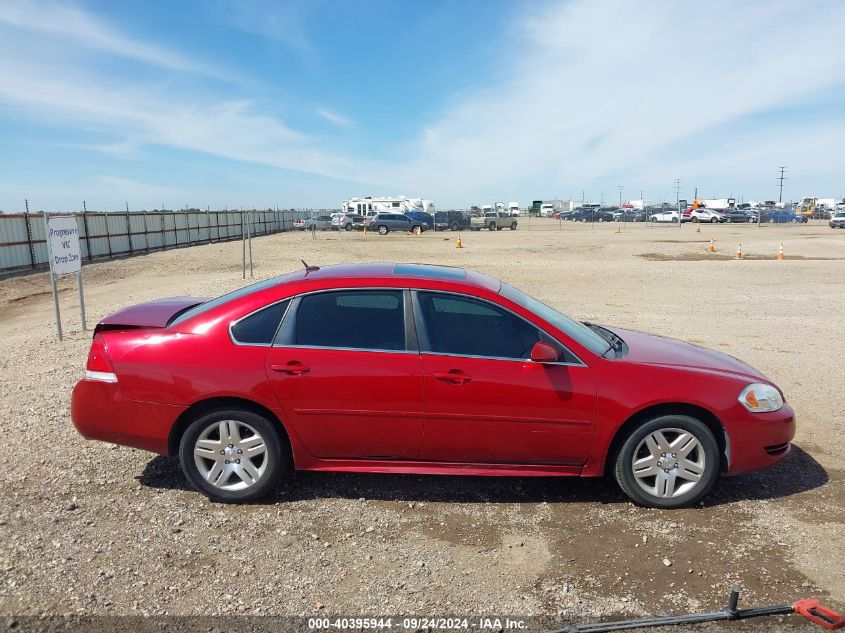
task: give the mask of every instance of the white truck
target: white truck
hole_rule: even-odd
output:
[[[520,216],[520,209],[518,201],[512,201],[508,203],[508,210],[511,216]]]

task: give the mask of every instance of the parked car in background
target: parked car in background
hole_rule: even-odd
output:
[[[412,211],[404,213],[414,222],[418,222],[426,228],[424,229],[434,229],[434,217],[429,213],[422,211]]]
[[[748,211],[740,209],[729,209],[723,212],[724,221],[728,223],[747,223],[756,221],[754,215]]]
[[[471,218],[471,226],[472,230],[478,230],[485,228],[491,231],[498,231],[508,227],[512,230],[516,230],[518,223],[517,218],[512,216],[506,211],[486,211],[482,217],[475,218]]]
[[[614,221],[615,215],[618,211],[618,208],[614,207],[600,207],[596,212],[596,222],[609,222]]]
[[[413,220],[405,214],[380,212],[369,218],[369,230],[375,230],[381,235],[385,235],[392,231],[409,232],[417,230],[421,232],[426,230],[426,224]]]
[[[582,209],[577,209],[570,214],[568,219],[575,222],[591,222],[596,221],[596,217],[598,212],[597,209],[581,208]]]
[[[356,230],[363,230],[366,219],[364,216],[350,213],[336,213],[332,215],[332,229],[349,231]]]
[[[689,210],[688,215],[692,222],[703,222],[716,223],[725,222],[726,218],[722,213],[711,209],[703,208]]]
[[[781,210],[775,210],[773,211],[764,212],[763,216],[761,219],[762,222],[775,223],[808,223],[808,216],[800,215],[791,211]]]
[[[829,226],[832,228],[836,228],[845,229],[845,211],[837,211],[829,218]]]
[[[648,217],[651,222],[670,222],[677,223],[679,220],[679,213],[676,211],[663,211],[652,214]]]
[[[300,230],[311,230],[313,226],[317,230],[330,230],[332,227],[332,215],[321,215],[319,216],[314,216],[300,220],[294,220],[293,225],[294,228]]]
[[[643,211],[635,209],[623,209],[614,214],[614,221],[621,222],[640,222],[645,221],[645,214]]]
[[[515,288],[488,275],[453,267],[411,264],[359,264],[309,268],[259,282],[212,300],[188,297],[164,299],[121,309],[96,325],[84,375],[72,392],[71,419],[82,436],[178,457],[187,482],[216,502],[249,502],[273,492],[280,478],[295,470],[454,475],[612,477],[636,504],[665,509],[695,505],[721,477],[772,466],[788,456],[795,431],[794,413],[775,384],[752,367],[724,353],[642,332],[575,321]],[[130,474],[98,473],[119,478]]]
[[[436,211],[434,217],[434,225],[437,230],[450,230],[454,231],[470,229],[470,214],[464,211]]]

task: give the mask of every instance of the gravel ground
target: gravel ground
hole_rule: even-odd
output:
[[[217,506],[189,489],[174,460],[131,449],[83,440],[69,421],[69,392],[82,373],[91,336],[79,329],[77,292],[69,280],[59,283],[67,339],[56,342],[47,275],[40,274],[0,280],[0,425],[4,439],[0,512],[0,611],[10,629],[35,626],[24,616],[241,615],[547,616],[561,622],[722,608],[731,585],[740,584],[746,606],[784,603],[814,595],[841,609],[845,606],[845,469],[841,388],[845,294],[845,233],[822,226],[708,226],[701,229],[626,225],[621,236],[608,225],[566,225],[532,219],[532,230],[463,233],[464,250],[455,249],[455,234],[387,235],[286,233],[254,240],[256,279],[299,268],[301,259],[317,264],[365,261],[415,261],[462,265],[494,274],[576,317],[671,336],[731,353],[760,369],[780,385],[798,414],[799,427],[794,455],[771,470],[723,480],[700,507],[680,511],[645,510],[631,505],[611,483],[599,480],[438,477],[301,473],[285,483],[266,502],[248,506]],[[170,295],[214,295],[242,286],[240,244],[228,242],[85,266],[86,301],[91,322],[123,306]],[[699,630],[807,630],[796,618],[705,627]],[[731,259],[738,242],[751,260]],[[785,243],[787,261],[775,261],[778,243]],[[717,257],[704,253],[711,238],[716,239]]]

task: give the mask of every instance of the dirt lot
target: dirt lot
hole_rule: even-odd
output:
[[[703,228],[625,225],[620,235],[609,225],[575,225],[532,219],[532,230],[463,233],[464,250],[455,249],[455,234],[387,235],[287,233],[258,239],[253,242],[256,280],[301,267],[300,259],[317,264],[369,261],[418,261],[466,266],[496,275],[576,317],[675,337],[730,353],[759,368],[782,387],[798,415],[797,449],[787,461],[769,471],[723,480],[701,506],[683,511],[656,511],[633,507],[610,482],[585,480],[299,474],[265,503],[242,507],[214,505],[189,489],[174,461],[137,450],[84,441],[69,421],[69,392],[82,373],[90,337],[79,328],[77,292],[69,282],[60,284],[67,340],[57,343],[46,274],[0,280],[0,394],[2,447],[0,614],[151,614],[550,615],[562,622],[600,617],[722,608],[730,585],[741,584],[747,606],[789,602],[800,597],[819,596],[841,610],[845,605],[845,400],[842,396],[845,318],[845,233],[822,226],[707,226]],[[126,305],[170,295],[216,295],[242,285],[240,242],[171,251],[84,267],[89,322]],[[777,619],[750,625],[725,625],[737,630],[771,630]],[[779,242],[784,242],[787,261],[775,260]],[[749,260],[732,259],[739,241]],[[712,237],[716,242],[716,257],[704,252]]]

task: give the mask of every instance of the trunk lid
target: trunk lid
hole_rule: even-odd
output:
[[[95,333],[106,330],[145,328],[164,328],[174,316],[183,311],[207,301],[209,299],[197,297],[172,297],[139,304],[118,310],[101,320],[95,328]]]

